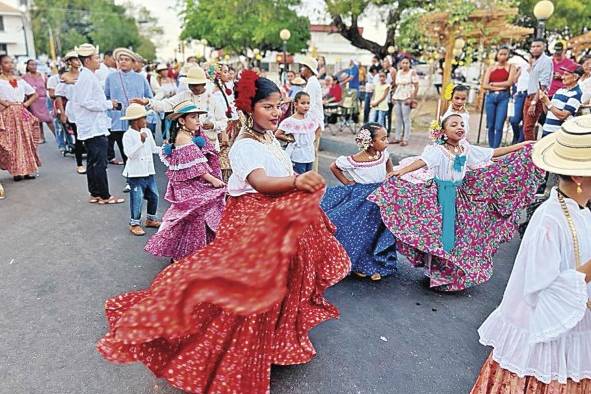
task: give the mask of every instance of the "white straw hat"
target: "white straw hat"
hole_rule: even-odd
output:
[[[78,53],[75,51],[73,50],[68,52],[63,56],[62,60],[65,61],[66,61],[73,58],[78,58]]]
[[[204,70],[200,66],[197,65],[187,68],[185,77],[184,81],[187,85],[191,85],[206,84],[208,81]]]
[[[133,103],[129,105],[129,106],[126,110],[125,115],[120,118],[122,120],[133,120],[145,117],[147,117],[148,113],[145,108],[145,107],[141,105],[136,103]]]
[[[165,63],[161,63],[157,65],[156,70],[157,72],[165,70],[168,70],[168,65]]]
[[[317,77],[318,74],[318,64],[317,60],[313,58],[308,56],[305,56],[298,60],[300,64],[305,66],[309,68]]]
[[[85,43],[74,49],[78,56],[82,56],[85,57],[100,53],[98,47],[96,47],[89,43]]]
[[[173,112],[167,116],[170,120],[175,120],[186,114],[193,113],[203,114],[208,112],[205,108],[199,107],[196,104],[189,100],[186,100],[182,102],[173,107]]]
[[[113,57],[117,60],[118,60],[120,56],[124,55],[130,58],[134,61],[138,58],[137,54],[130,50],[126,48],[118,48],[113,51]]]
[[[543,138],[534,145],[532,157],[535,165],[549,172],[562,175],[579,176],[591,176],[591,114],[572,118],[564,122],[560,130],[549,135]]]

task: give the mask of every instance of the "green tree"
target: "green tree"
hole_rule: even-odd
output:
[[[144,58],[151,59],[155,57],[155,47],[146,43],[138,28],[138,23],[133,16],[128,15],[126,7],[115,5],[113,1],[107,0],[95,0],[91,2],[84,0],[36,0],[31,13],[33,32],[35,36],[35,45],[38,53],[50,53],[49,30],[52,33],[56,47],[57,54],[61,54],[85,42],[89,42],[99,46],[102,51],[121,47],[142,48]]]
[[[553,0],[554,8],[554,12],[550,19],[546,22],[546,27],[548,31],[563,31],[567,26],[572,35],[580,35],[585,27],[590,28],[591,12],[591,1],[587,0]],[[519,6],[520,16],[518,24],[529,27],[535,27],[537,23],[532,11],[539,0],[519,0]]]
[[[210,45],[216,48],[241,53],[250,48],[257,48],[263,51],[268,50],[281,50],[282,42],[279,36],[279,32],[286,27],[291,33],[291,37],[288,43],[288,51],[294,53],[306,48],[310,37],[309,28],[309,21],[307,17],[298,16],[294,9],[300,4],[300,0],[225,0],[207,1],[185,0],[185,8],[183,12],[184,23],[181,35],[181,39],[206,39]]]

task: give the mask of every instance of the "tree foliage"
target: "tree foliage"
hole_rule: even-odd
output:
[[[183,13],[184,21],[181,39],[206,39],[210,46],[220,49],[225,49],[232,52],[243,53],[246,49],[275,50],[280,50],[283,44],[278,33],[286,27],[291,33],[291,37],[287,44],[288,51],[295,53],[307,47],[307,42],[310,38],[308,18],[297,14],[294,8],[300,5],[300,0],[223,0],[209,1],[185,0],[185,8]]]
[[[585,0],[553,0],[554,8],[554,13],[548,21],[546,26],[549,31],[563,31],[567,26],[572,35],[577,35],[582,34],[584,27],[591,28],[591,1]],[[519,0],[519,9],[520,13],[519,24],[529,27],[534,27],[537,23],[532,11],[539,0]]]
[[[49,33],[51,29],[58,54],[62,54],[85,42],[89,42],[100,47],[101,51],[113,49],[119,47],[129,47],[142,52],[142,56],[152,60],[155,56],[155,45],[146,43],[147,38],[140,33],[136,19],[128,14],[129,8],[122,6],[116,5],[110,0],[95,0],[91,2],[84,0],[36,0],[31,13],[32,24],[36,49],[40,53],[50,53]]]

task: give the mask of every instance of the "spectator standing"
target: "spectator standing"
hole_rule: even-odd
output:
[[[394,77],[396,73],[396,69],[392,65],[391,61],[389,57],[385,57],[382,61],[382,70],[386,73],[387,79],[387,83],[391,85]],[[393,103],[390,96],[388,99],[388,113],[386,119],[388,137],[390,137],[391,132],[391,128],[393,108]],[[392,87],[391,90],[392,93]]]
[[[60,151],[65,151],[66,145],[66,132],[58,120],[59,115],[55,106],[55,98],[56,100],[55,90],[59,84],[61,76],[66,70],[66,69],[62,67],[57,71],[59,72],[51,76],[47,80],[47,94],[49,98],[51,103],[52,113],[52,122],[54,126],[55,131],[55,135],[57,144]]]
[[[517,81],[515,85],[515,92],[513,96],[514,110],[513,116],[509,118],[513,133],[513,139],[512,144],[523,141],[523,127],[522,123],[523,119],[523,109],[526,97],[527,97],[527,91],[529,79],[529,62],[519,55],[514,55],[508,62],[516,66],[516,75]]]
[[[390,85],[386,81],[386,75],[382,70],[378,74],[378,83],[375,85],[373,99],[370,104],[371,106],[370,118],[370,122],[377,122],[385,128],[385,119],[387,115],[388,111],[388,99],[390,92]]]
[[[296,94],[304,89],[306,82],[302,77],[296,76],[291,82],[290,91],[289,89],[288,97],[292,100],[293,100]]]
[[[341,82],[344,84],[348,84],[348,88],[351,90],[355,90],[357,94],[357,98],[359,98],[360,83],[359,74],[359,67],[355,60],[351,58],[350,63],[350,67],[348,70],[348,76]]]
[[[106,78],[113,72],[117,71],[117,67],[116,60],[113,55],[113,51],[106,51],[103,55],[103,60],[100,64],[99,71],[98,69],[96,73],[101,85],[104,89]]]
[[[156,76],[150,79],[150,83],[155,99],[161,99],[174,96],[176,92],[176,81],[168,76],[168,65],[165,63],[160,63],[156,68]],[[159,114],[161,121],[161,130],[163,142],[167,143],[169,136],[171,123],[172,121],[165,117],[165,112],[160,112]]]
[[[553,72],[553,66],[551,58],[545,54],[545,42],[541,39],[534,39],[531,45],[530,51],[532,58],[532,63],[530,72],[530,76],[528,84],[528,95],[524,103],[523,124],[523,128],[524,140],[536,140],[537,136],[535,130],[536,125],[543,111],[543,107],[538,98],[540,90],[546,91],[550,85]]]
[[[483,82],[483,87],[487,92],[485,103],[489,147],[494,148],[500,147],[502,140],[504,123],[507,117],[507,113],[510,96],[510,89],[514,82],[517,68],[508,62],[509,54],[509,48],[500,48],[497,52],[495,59],[495,63],[488,68],[485,74]]]
[[[551,99],[542,91],[540,94],[540,100],[547,110],[547,114],[545,122],[543,126],[543,131],[542,138],[559,130],[563,122],[576,114],[581,104],[582,92],[578,84],[579,78],[583,76],[584,72],[582,67],[575,64],[565,67],[560,70],[562,77],[563,87],[557,90]]]
[[[310,57],[303,57],[300,62],[300,75],[307,81],[304,91],[310,96],[310,105],[309,116],[316,121],[320,129],[319,137],[324,130],[324,114],[322,89],[318,77],[318,62],[314,59]],[[317,172],[318,166],[318,154],[320,138],[317,138],[315,142],[315,162],[314,160],[313,170]]]
[[[579,85],[583,93],[582,98],[582,105],[589,106],[591,103],[591,55],[588,55],[581,60],[582,67],[584,72],[583,76],[579,80]]]
[[[41,73],[37,71],[37,61],[34,59],[29,59],[26,64],[26,72],[22,79],[34,88],[37,95],[36,100],[30,105],[29,110],[39,121],[40,143],[45,143],[43,123],[46,123],[51,132],[55,135],[56,133],[53,123],[53,119],[49,112],[47,104],[47,96],[46,77]]]
[[[373,56],[371,65],[368,70],[367,79],[365,85],[364,108],[364,116],[363,118],[364,122],[368,122],[371,108],[371,103],[375,86],[375,84],[379,81],[379,77],[378,73],[382,68],[379,60],[377,56]]]
[[[107,100],[105,94],[95,73],[100,68],[100,62],[98,52],[92,44],[84,44],[76,49],[78,56],[82,65],[78,78],[72,90],[71,106],[76,122],[79,141],[84,141],[87,153],[87,179],[90,196],[89,203],[110,204],[108,205],[122,203],[126,200],[111,195],[109,191],[107,172],[107,157],[109,128],[111,123],[106,111],[121,106],[114,100]]]
[[[416,107],[416,99],[418,94],[419,82],[416,71],[411,68],[410,59],[402,58],[398,65],[400,69],[394,74],[392,84],[394,92],[392,96],[396,118],[396,135],[395,140],[391,142],[395,144],[399,143],[403,146],[408,145],[408,141],[411,133],[411,117],[410,119],[411,110]]]
[[[564,44],[561,42],[557,42],[554,46],[554,53],[552,57],[553,69],[553,77],[547,94],[549,98],[552,98],[556,91],[564,86],[563,78],[564,72],[563,74],[562,68],[572,68],[576,63],[572,60],[565,56],[564,51]]]

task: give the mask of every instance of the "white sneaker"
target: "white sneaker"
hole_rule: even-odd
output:
[[[129,184],[126,184],[124,189],[123,190],[124,193],[128,193],[132,190],[131,189]]]

